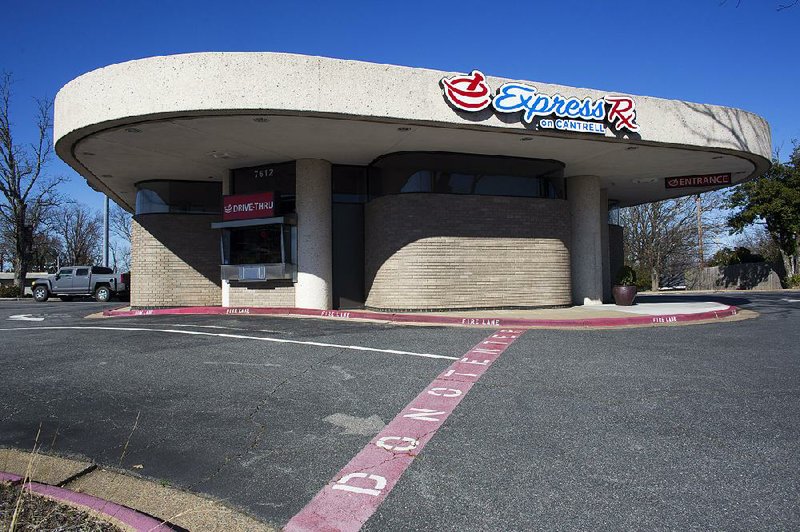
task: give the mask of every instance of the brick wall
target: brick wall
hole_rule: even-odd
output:
[[[209,228],[211,223],[220,220],[218,215],[147,214],[135,217],[132,226],[131,281],[131,306],[136,307],[203,306],[221,305],[220,258],[220,231]]]
[[[290,280],[280,281],[271,281],[263,283],[241,283],[235,284],[232,282],[230,289],[230,307],[246,306],[261,307],[295,307],[295,289],[293,284]]]
[[[432,309],[528,307],[570,305],[571,287],[569,254],[570,236],[569,205],[564,200],[437,194],[402,194],[382,197],[368,203],[365,210],[366,304],[370,308],[428,310]]]

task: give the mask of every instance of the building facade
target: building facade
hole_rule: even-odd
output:
[[[56,151],[91,184],[133,214],[131,304],[140,308],[201,305],[418,310],[485,308],[526,308],[598,303],[609,299],[612,276],[621,264],[621,229],[613,222],[616,208],[730,186],[766,171],[771,150],[769,127],[761,117],[737,109],[485,76],[483,72],[455,73],[288,54],[264,53],[200,53],[144,59],[105,67],[74,79],[57,94],[55,112]]]

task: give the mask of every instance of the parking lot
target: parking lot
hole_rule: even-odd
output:
[[[371,516],[364,529],[442,530],[619,528],[790,529],[800,526],[798,507],[800,421],[798,343],[800,339],[800,293],[785,293],[739,296],[735,303],[762,314],[758,319],[690,326],[615,330],[530,330],[515,338],[468,392]],[[389,423],[452,364],[497,332],[493,329],[403,326],[327,320],[244,316],[153,316],[136,318],[84,319],[87,315],[119,304],[0,301],[0,446],[31,448],[40,425],[43,450],[81,456],[177,486],[218,497],[275,526],[284,526]]]

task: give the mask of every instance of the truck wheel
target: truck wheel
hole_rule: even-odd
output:
[[[109,287],[105,286],[99,286],[95,291],[95,297],[96,301],[103,303],[108,302],[111,298],[111,291]]]
[[[35,301],[40,302],[44,302],[48,300],[49,294],[48,289],[44,286],[40,285],[33,288],[33,297]]]

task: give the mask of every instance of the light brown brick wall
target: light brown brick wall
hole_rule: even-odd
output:
[[[263,307],[295,307],[295,291],[294,286],[291,281],[273,281],[268,283],[245,284],[232,285],[230,288],[230,307],[244,306]]]
[[[367,203],[365,211],[366,289],[368,307],[383,309],[417,309],[531,307],[567,305],[571,303],[569,206],[565,200],[436,194],[402,194],[382,197]]]
[[[148,214],[135,217],[132,226],[131,281],[131,306],[136,307],[206,306],[221,305],[220,258],[220,231],[209,228],[211,223],[219,220],[219,216],[209,215]]]

